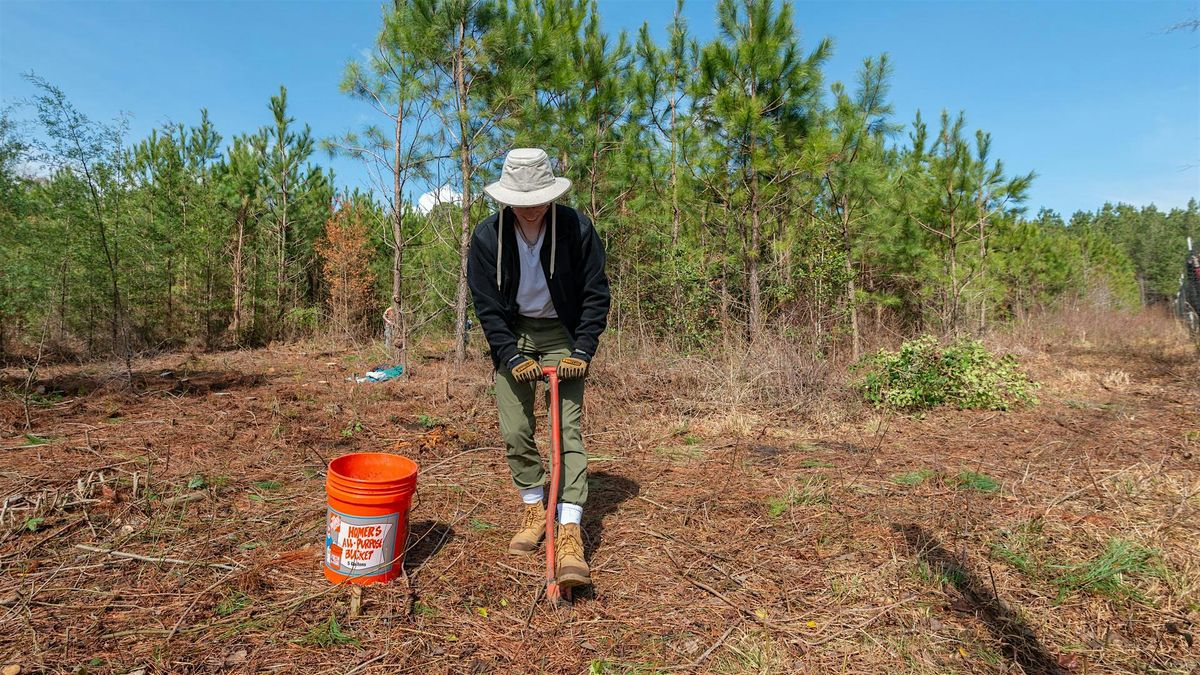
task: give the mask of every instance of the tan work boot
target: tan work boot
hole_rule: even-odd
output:
[[[525,505],[521,526],[511,540],[508,549],[510,554],[519,555],[529,555],[536,551],[539,543],[545,535],[546,523],[546,511],[544,502],[540,501],[534,504]]]
[[[580,525],[576,524],[559,524],[555,541],[556,551],[556,572],[557,582],[559,586],[566,588],[591,584],[590,570],[584,558],[584,550]]]

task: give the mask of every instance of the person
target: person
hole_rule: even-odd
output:
[[[496,402],[511,475],[524,506],[520,524],[507,549],[514,555],[531,555],[545,536],[545,470],[535,442],[534,392],[544,366],[556,366],[561,383],[562,469],[558,499],[555,572],[560,587],[591,584],[582,541],[581,522],[588,494],[587,459],[581,432],[585,378],[607,324],[610,301],[603,245],[589,218],[559,201],[570,189],[571,181],[554,175],[547,152],[534,148],[517,148],[506,154],[499,180],[484,187],[486,194],[499,203],[499,211],[476,225],[471,242],[467,274],[476,314],[489,346],[495,372]]]

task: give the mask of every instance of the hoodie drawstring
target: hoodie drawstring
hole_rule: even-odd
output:
[[[498,239],[497,246],[496,269],[496,280],[497,288],[501,289],[501,265],[502,257],[501,257],[503,237],[503,216],[504,206],[501,205],[498,218]]]

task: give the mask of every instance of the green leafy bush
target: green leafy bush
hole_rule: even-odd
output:
[[[884,349],[863,358],[855,367],[864,373],[858,384],[866,399],[877,407],[886,407],[904,411],[920,411],[943,405],[952,405],[962,409],[1006,410],[1023,405],[1033,405],[1038,402],[1032,392],[1038,385],[1019,369],[1013,355],[995,356],[978,340],[964,338],[944,347],[932,336],[926,335],[906,342],[895,352]]]

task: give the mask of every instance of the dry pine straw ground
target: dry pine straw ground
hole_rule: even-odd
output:
[[[1200,655],[1200,416],[1196,410],[1200,367],[1186,344],[1160,341],[1126,345],[1071,344],[1023,354],[1023,362],[1044,385],[1036,408],[1007,413],[936,411],[921,418],[879,414],[839,398],[829,412],[727,410],[697,393],[703,380],[676,372],[666,387],[634,368],[598,367],[589,390],[587,438],[593,462],[585,531],[596,586],[568,610],[552,610],[539,598],[543,560],[507,556],[505,544],[520,511],[504,464],[483,359],[458,372],[431,361],[411,381],[356,386],[342,379],[378,355],[286,349],[162,357],[140,363],[138,394],[103,381],[104,368],[44,367],[48,393],[31,404],[32,430],[25,436],[23,406],[10,395],[0,405],[0,627],[0,664],[20,664],[26,672],[650,672],[1195,672]],[[349,590],[329,585],[320,573],[325,461],[344,452],[394,449],[423,465],[412,525],[408,582],[367,588],[360,617],[348,618]],[[1115,541],[1155,551],[1114,577],[1098,560]],[[106,548],[152,559],[115,557]]]

